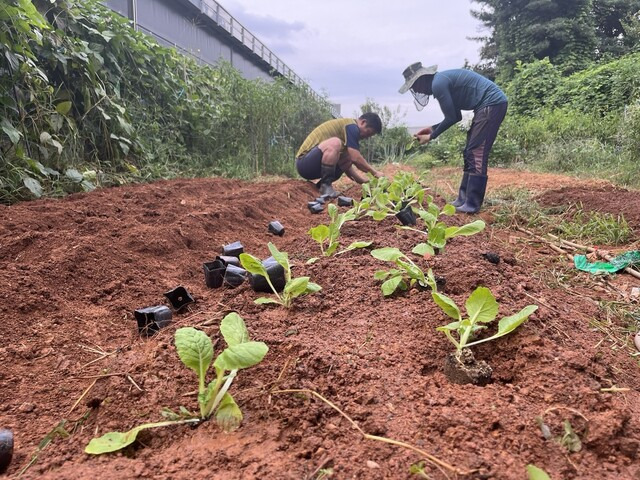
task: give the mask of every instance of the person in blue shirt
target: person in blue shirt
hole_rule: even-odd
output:
[[[414,102],[418,111],[426,106],[431,95],[437,99],[445,118],[442,122],[420,130],[415,136],[421,144],[425,144],[436,138],[451,126],[463,119],[461,110],[473,110],[474,115],[463,154],[464,162],[463,176],[457,199],[453,203],[457,212],[474,213],[479,211],[483,203],[487,184],[488,157],[507,110],[507,97],[497,85],[481,75],[467,69],[455,69],[438,72],[436,65],[424,68],[419,61],[403,70],[405,81],[398,93],[404,93],[410,90],[414,97]]]

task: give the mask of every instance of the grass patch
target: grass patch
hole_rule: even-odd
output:
[[[617,215],[583,210],[582,204],[568,206],[564,205],[549,207],[542,207],[534,198],[529,190],[521,188],[508,188],[493,192],[487,197],[486,204],[495,207],[493,212],[496,225],[508,227],[516,225],[543,230],[545,232],[552,233],[566,240],[593,245],[605,245],[614,246],[626,244],[633,240],[633,232],[623,215]]]

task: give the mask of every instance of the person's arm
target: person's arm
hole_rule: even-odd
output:
[[[460,110],[456,109],[451,93],[451,82],[445,78],[446,79],[435,81],[432,86],[435,99],[436,98],[445,117],[443,121],[436,125],[432,126],[433,131],[430,135],[430,140],[434,139],[448,129],[449,127],[462,120],[462,114]]]
[[[383,174],[370,165],[366,160],[361,154],[359,150],[353,148],[347,147],[347,152],[352,163],[352,167],[353,165],[363,172],[370,173],[376,177],[379,178],[383,176]]]
[[[353,165],[351,165],[347,170],[345,173],[349,178],[359,184],[363,184],[368,182],[368,178],[359,172],[357,168]]]

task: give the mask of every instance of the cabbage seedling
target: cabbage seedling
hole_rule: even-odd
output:
[[[377,259],[394,263],[397,268],[393,268],[389,270],[379,270],[374,274],[374,278],[380,281],[384,281],[381,287],[384,296],[392,295],[397,290],[407,290],[413,286],[416,282],[423,287],[430,287],[433,291],[437,291],[435,278],[430,268],[426,275],[417,265],[397,248],[391,247],[372,250],[371,255]]]
[[[262,297],[254,301],[258,304],[276,303],[288,308],[291,306],[294,299],[300,296],[320,291],[322,287],[316,283],[310,282],[310,276],[291,278],[291,269],[287,253],[279,251],[275,245],[269,242],[268,247],[271,254],[274,258],[284,269],[286,282],[282,294],[279,294],[273,285],[267,271],[258,258],[246,253],[240,254],[240,261],[243,267],[249,272],[255,275],[260,275],[264,276],[267,282],[278,299]]]
[[[422,209],[418,209],[417,213],[424,222],[426,230],[422,230],[406,226],[398,226],[397,228],[419,232],[427,236],[427,241],[419,244],[413,249],[413,253],[421,255],[427,254],[434,255],[436,249],[443,249],[448,239],[458,236],[468,236],[476,234],[483,230],[486,226],[485,222],[481,220],[477,220],[460,227],[454,226],[449,227],[438,218],[444,215],[450,216],[455,214],[455,206],[448,204],[441,209],[433,202],[433,197],[427,195],[428,206],[426,210]]]
[[[214,415],[219,426],[225,431],[232,431],[240,425],[243,417],[240,409],[228,391],[239,370],[253,366],[261,361],[269,350],[264,342],[251,341],[244,321],[237,313],[233,312],[222,319],[220,330],[228,346],[218,355],[213,363],[216,378],[207,385],[206,375],[214,356],[213,345],[210,338],[203,332],[191,327],[179,328],[175,334],[175,345],[180,360],[197,374],[199,382],[198,401],[200,408],[200,415],[191,414],[185,407],[180,407],[180,414],[175,414],[166,408],[164,413],[167,417],[167,413],[177,419],[156,423],[149,423],[138,426],[127,432],[110,432],[98,438],[92,439],[85,449],[86,454],[99,454],[117,451],[133,443],[141,430],[185,423],[198,423]]]
[[[452,299],[436,291],[432,291],[432,297],[436,304],[449,316],[456,321],[435,329],[443,332],[455,346],[458,354],[462,349],[502,337],[510,333],[527,320],[529,316],[538,309],[538,305],[528,305],[519,312],[511,316],[505,317],[499,321],[497,333],[490,337],[474,341],[470,341],[477,331],[488,328],[484,324],[494,321],[498,313],[499,306],[495,298],[489,289],[485,287],[478,287],[468,298],[465,304],[468,318],[463,319],[459,308]],[[455,333],[459,339],[454,338]]]
[[[342,226],[348,221],[353,221],[356,217],[355,209],[351,209],[343,213],[338,213],[338,208],[333,204],[329,204],[328,209],[331,224],[327,225],[322,224],[312,228],[308,232],[311,236],[319,245],[323,256],[337,255],[359,248],[364,248],[370,246],[372,242],[355,241],[343,250],[336,253],[339,246],[338,240]],[[309,260],[307,263],[312,263],[316,261],[317,257]]]

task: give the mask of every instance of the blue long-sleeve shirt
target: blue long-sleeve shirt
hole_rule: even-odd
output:
[[[467,69],[453,69],[435,73],[432,83],[432,91],[434,96],[438,101],[445,117],[443,121],[438,124],[432,126],[433,132],[430,139],[434,139],[454,124],[462,119],[461,110],[471,110],[476,111],[482,108],[507,102],[507,97],[497,85],[481,75]]]

